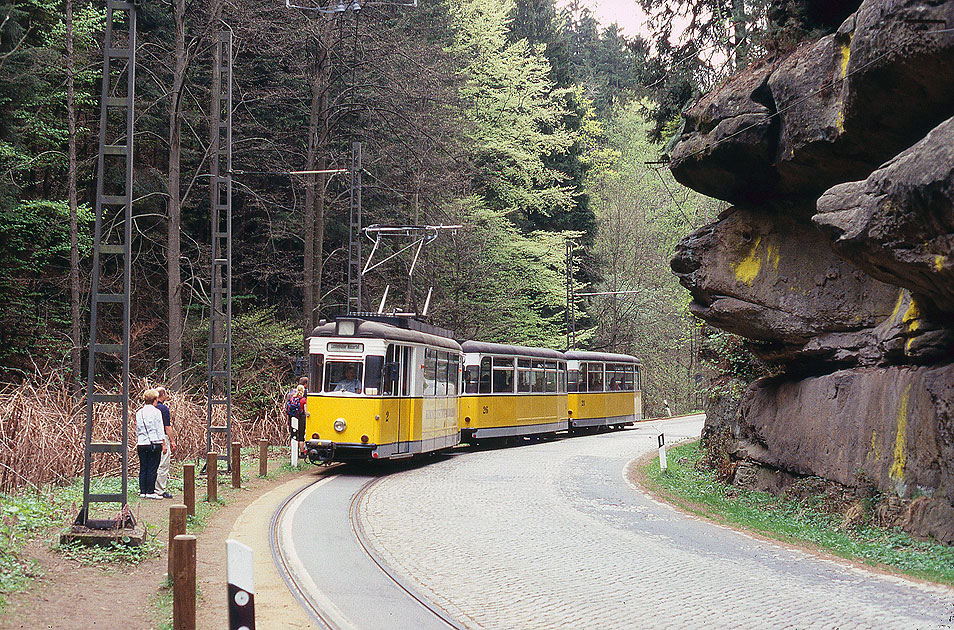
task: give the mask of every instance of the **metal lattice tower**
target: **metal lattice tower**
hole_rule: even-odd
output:
[[[573,242],[567,239],[566,244],[566,276],[567,308],[567,349],[571,350],[575,349],[576,340],[575,319],[575,297],[573,251]]]
[[[211,168],[211,221],[212,261],[209,359],[206,439],[208,452],[217,451],[227,470],[231,469],[231,450],[232,384],[231,371],[232,349],[231,337],[232,319],[232,78],[232,36],[229,30],[217,32],[215,43],[213,86]],[[215,410],[223,407],[225,411],[224,419]]]
[[[77,525],[100,527],[106,523],[90,519],[90,505],[97,503],[116,503],[126,507],[128,483],[129,366],[134,116],[136,53],[136,9],[133,3],[116,0],[108,0],[105,33],[95,212],[90,320],[90,336],[86,406],[83,506],[76,520]],[[121,461],[121,491],[117,493],[90,493],[93,454],[119,454]],[[97,404],[118,404],[121,408],[121,442],[93,442],[95,411]],[[122,374],[119,392],[97,394],[95,383],[103,363],[115,365],[117,355]],[[116,270],[122,270],[122,289],[106,292],[102,284],[104,270]],[[115,41],[114,21],[125,13],[126,41]],[[130,513],[112,522],[121,527],[133,521]],[[121,320],[121,337],[114,328],[117,320]],[[113,230],[117,224],[122,225],[122,237]]]
[[[362,142],[353,142],[352,147],[349,207],[348,289],[347,309],[349,314],[362,312],[362,250],[361,246],[362,220],[361,214],[362,208],[361,190],[362,186]]]

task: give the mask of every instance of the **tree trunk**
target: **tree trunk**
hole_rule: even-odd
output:
[[[307,175],[304,217],[304,236],[303,333],[305,340],[310,336],[320,314],[321,290],[321,277],[323,269],[323,252],[325,209],[325,188],[328,180],[325,174]],[[326,20],[319,27],[317,35],[317,51],[312,90],[306,170],[326,171],[328,163],[324,150],[328,133],[328,89],[330,69],[327,42],[330,21]]]
[[[71,378],[75,391],[81,391],[80,382],[82,375],[81,367],[80,286],[78,237],[76,129],[76,114],[74,84],[73,9],[72,0],[66,0],[65,5],[67,110],[68,132],[68,195],[70,230],[70,265],[71,317],[72,321],[71,332],[71,361],[72,369]]]
[[[180,260],[181,201],[180,196],[182,104],[182,92],[186,68],[185,31],[185,0],[175,0],[175,62],[170,103],[168,206],[169,213],[167,227],[168,309],[169,385],[177,390],[182,384],[182,290]]]

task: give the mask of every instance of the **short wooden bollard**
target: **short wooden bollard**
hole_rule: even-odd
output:
[[[173,540],[173,630],[195,630],[196,626],[196,537],[192,535],[178,535]]]
[[[259,471],[259,477],[265,477],[268,473],[268,448],[269,444],[267,440],[261,439],[259,443],[260,452]]]
[[[207,502],[217,502],[217,453],[211,452],[207,454],[206,472],[207,476]]]
[[[173,548],[174,540],[177,536],[186,534],[187,506],[179,504],[170,506],[168,526],[169,530],[168,560],[167,571],[170,581],[174,580],[174,571]]]
[[[195,509],[195,464],[190,464],[183,465],[183,496],[188,515],[194,516],[196,512]]]
[[[230,461],[231,465],[232,487],[235,488],[241,488],[241,444],[238,442],[232,442],[231,447],[231,457]]]

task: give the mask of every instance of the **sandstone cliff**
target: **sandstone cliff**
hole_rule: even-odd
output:
[[[734,204],[715,221],[691,234],[679,245],[671,266],[693,296],[692,312],[715,326],[759,342],[754,351],[783,365],[782,374],[753,383],[729,426],[733,455],[766,473],[747,477],[757,485],[771,476],[818,475],[850,486],[863,476],[881,491],[912,500],[903,523],[909,530],[954,544],[954,1],[868,0],[837,4],[844,21],[828,35],[740,72],[687,109],[685,131],[670,155],[674,177],[693,189]],[[775,5],[772,18],[832,20],[831,7],[819,2],[786,0]]]

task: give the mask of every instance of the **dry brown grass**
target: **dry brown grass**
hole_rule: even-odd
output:
[[[50,483],[69,483],[82,474],[86,407],[84,398],[74,398],[57,378],[38,374],[18,385],[8,385],[0,390],[0,492],[10,492],[23,485],[40,486]],[[175,460],[189,460],[204,457],[206,450],[206,396],[171,392],[168,401],[177,438],[174,456]],[[264,437],[272,444],[284,443],[287,438],[287,424],[282,406],[280,391],[276,391],[275,399],[267,411],[252,415],[233,405],[232,439],[247,447]],[[97,404],[94,408],[93,441],[119,441],[121,437],[121,406],[117,404]],[[141,379],[131,384],[128,426],[128,460],[130,477],[137,475],[135,413],[142,405],[142,392],[158,384],[147,379]],[[119,474],[121,463],[117,455],[93,455],[93,475]]]

